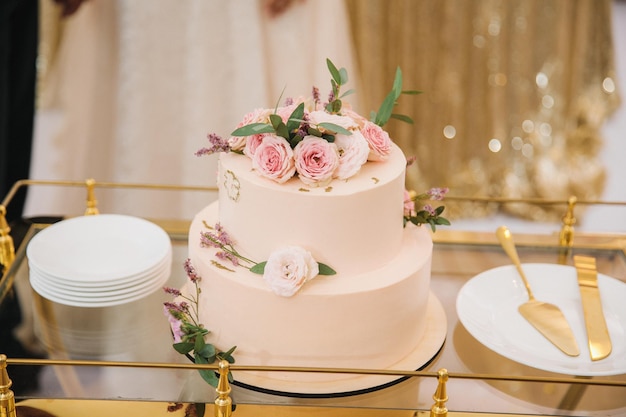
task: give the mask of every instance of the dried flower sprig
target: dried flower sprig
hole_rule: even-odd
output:
[[[437,225],[450,225],[449,220],[441,216],[446,206],[441,205],[434,207],[429,203],[424,203],[424,201],[442,201],[449,190],[448,188],[432,188],[425,193],[419,194],[413,191],[405,191],[404,212],[404,225],[410,222],[416,225],[429,224],[434,233]]]
[[[170,323],[175,342],[173,346],[176,351],[190,357],[192,351],[195,364],[211,364],[217,361],[226,360],[230,363],[234,363],[235,359],[232,355],[236,348],[235,346],[226,351],[221,351],[212,344],[206,342],[204,337],[210,333],[199,320],[199,297],[201,290],[199,286],[201,278],[196,272],[189,259],[184,262],[184,268],[189,279],[194,285],[195,293],[187,295],[174,288],[164,287],[165,293],[175,296],[175,301],[164,302],[164,309]],[[219,379],[215,372],[211,370],[199,370],[201,377],[212,386],[216,387]],[[233,376],[229,374],[229,381]]]

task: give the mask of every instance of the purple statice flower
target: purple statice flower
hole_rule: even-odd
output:
[[[427,193],[428,196],[433,200],[443,200],[445,196],[449,190],[446,186],[445,188],[431,188]]]
[[[195,152],[195,155],[198,156],[210,155],[219,152],[229,152],[231,149],[228,141],[224,139],[220,136],[213,133],[211,133],[206,136],[211,144],[211,147],[204,147]]]
[[[220,223],[216,223],[215,227],[214,228],[217,233],[216,237],[218,242],[223,246],[232,246],[234,243],[230,236],[221,225]]]
[[[187,258],[184,263],[184,269],[187,275],[191,281],[195,283],[199,281],[200,281],[201,277],[196,273],[195,269],[191,263],[191,259]]]
[[[285,100],[285,106],[290,106],[294,103],[294,99],[291,97],[287,97]]]
[[[225,251],[218,251],[215,255],[218,259],[230,261],[234,266],[239,266],[239,260],[233,253]]]
[[[174,338],[174,342],[177,343],[181,342],[183,337],[185,334],[182,328],[183,322],[172,313],[172,309],[166,304],[173,304],[171,303],[165,303],[164,307],[164,311],[170,325]]]
[[[219,242],[218,237],[214,233],[208,232],[201,232],[200,235],[200,243],[202,247],[206,247],[221,248],[222,246]]]
[[[178,289],[170,287],[163,287],[164,292],[168,294],[170,294],[174,296],[180,296],[181,294],[181,293]]]
[[[184,310],[180,303],[169,302],[165,302],[163,303],[165,308],[169,313],[170,314],[180,313],[184,313]]]
[[[317,107],[321,100],[320,97],[320,93],[318,88],[314,86],[312,88],[312,95],[315,105],[316,109]]]
[[[334,91],[331,90],[329,93],[328,100],[329,103],[332,103],[335,99],[336,98],[335,95]]]
[[[429,213],[429,215],[434,216],[436,214],[435,210],[430,204],[426,204],[425,206],[424,204],[423,210]]]

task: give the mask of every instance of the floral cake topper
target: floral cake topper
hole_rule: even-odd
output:
[[[313,86],[311,97],[288,98],[282,106],[277,106],[273,109],[257,109],[247,114],[227,140],[214,133],[207,135],[211,146],[196,151],[197,156],[208,155],[218,152],[235,152],[249,157],[256,174],[281,184],[296,176],[308,187],[326,187],[333,179],[346,180],[357,174],[363,164],[369,161],[376,162],[385,161],[390,155],[392,142],[387,132],[382,128],[391,117],[412,123],[411,117],[393,113],[393,108],[401,94],[417,94],[421,92],[402,90],[402,71],[397,69],[392,89],[377,111],[373,111],[369,120],[355,112],[343,99],[354,91],[341,92],[342,88],[348,81],[346,68],[339,69],[328,59],[327,65],[331,75],[331,89],[326,102],[322,101],[319,90]]]

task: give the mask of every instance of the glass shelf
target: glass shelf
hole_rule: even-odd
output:
[[[398,378],[407,377],[390,387],[359,395],[331,398],[294,398],[260,392],[234,385],[230,394],[237,407],[234,415],[307,415],[311,412],[342,415],[376,413],[391,416],[425,415],[433,404],[433,395],[437,386],[437,371],[445,367],[449,374],[447,407],[451,415],[574,415],[597,416],[626,414],[626,375],[582,377],[553,373],[526,366],[506,358],[485,347],[460,324],[456,309],[457,294],[466,282],[485,270],[511,263],[498,244],[494,233],[453,231],[440,229],[434,235],[434,246],[431,289],[444,307],[447,324],[446,340],[441,350],[423,370],[397,374]],[[80,411],[92,405],[93,410],[120,407],[137,407],[134,415],[158,415],[154,407],[166,414],[167,404],[176,402],[212,404],[216,397],[215,390],[203,381],[187,359],[173,350],[167,320],[163,314],[161,301],[152,299],[145,308],[154,310],[154,319],[137,329],[145,335],[117,351],[86,358],[97,362],[97,366],[49,364],[8,357],[8,375],[25,375],[39,382],[36,389],[15,393],[19,405],[69,407]],[[599,272],[626,283],[626,235],[578,234],[571,247],[560,246],[558,235],[516,234],[516,241],[521,260],[526,263],[572,264],[572,255],[583,253],[597,258]],[[25,249],[29,240],[50,223],[40,222],[28,226],[15,253],[15,260],[0,282],[0,300],[7,302],[16,289],[21,301],[31,302]],[[173,271],[167,286],[178,287],[187,279],[182,266],[187,254],[187,232],[189,223],[185,221],[163,221],[152,219],[169,233],[173,244]],[[47,352],[48,359],[71,360],[86,359],[56,352]],[[157,364],[169,364],[173,367],[161,367]],[[170,297],[163,294],[162,302]],[[37,312],[33,309],[34,323]]]

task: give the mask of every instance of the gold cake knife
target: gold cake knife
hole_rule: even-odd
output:
[[[592,362],[606,358],[611,353],[612,345],[603,311],[597,279],[596,259],[588,256],[575,255],[573,258],[577,274],[588,340],[588,345]]]

